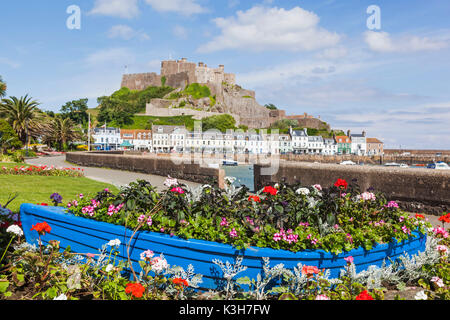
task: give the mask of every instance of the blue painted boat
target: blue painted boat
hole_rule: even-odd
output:
[[[331,278],[337,278],[346,264],[345,257],[353,256],[357,273],[366,270],[370,265],[381,266],[384,260],[389,265],[388,257],[394,260],[405,253],[412,255],[425,250],[426,240],[426,235],[415,232],[416,237],[401,243],[378,244],[370,251],[360,248],[341,254],[337,255],[321,250],[307,250],[295,253],[290,251],[251,247],[245,250],[238,250],[229,245],[200,240],[187,240],[158,233],[139,231],[135,235],[130,246],[130,256],[135,270],[138,274],[140,270],[138,263],[142,251],[151,250],[157,255],[163,253],[169,264],[173,266],[180,266],[186,269],[190,263],[194,266],[195,272],[203,275],[202,289],[221,289],[225,283],[222,271],[212,260],[216,259],[233,264],[238,256],[244,256],[242,265],[247,266],[247,270],[239,274],[238,277],[248,277],[255,280],[257,275],[263,273],[263,257],[270,257],[271,267],[282,262],[287,268],[292,270],[299,263],[310,266],[315,266],[321,269],[329,269],[331,273]],[[119,259],[127,260],[127,245],[133,232],[125,227],[74,216],[61,207],[47,207],[28,204],[22,204],[21,209],[21,219],[26,241],[31,244],[38,244],[38,235],[36,231],[30,231],[33,225],[45,221],[52,227],[51,233],[40,238],[45,246],[51,240],[59,241],[62,250],[70,245],[72,252],[81,253],[98,253],[98,249],[111,240],[117,239],[121,240]]]

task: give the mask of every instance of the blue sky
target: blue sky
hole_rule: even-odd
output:
[[[331,124],[333,128],[360,132],[365,129],[369,136],[383,140],[388,148],[450,148],[450,3],[446,0],[413,1],[393,0],[258,0],[47,0],[35,1],[15,0],[2,3],[0,14],[0,27],[3,32],[0,42],[0,74],[8,85],[8,95],[15,96],[29,95],[41,102],[41,109],[57,111],[67,101],[87,97],[91,107],[95,107],[97,97],[110,94],[118,89],[126,66],[129,73],[160,71],[160,60],[185,58],[194,62],[203,61],[210,66],[225,65],[226,71],[237,74],[237,82],[245,88],[255,90],[259,104],[273,103],[290,114],[308,113],[320,117]],[[70,15],[66,11],[71,4],[81,8],[81,30],[67,29],[66,22]],[[366,12],[369,5],[378,5],[381,15],[381,29],[369,30],[366,22],[371,15]]]

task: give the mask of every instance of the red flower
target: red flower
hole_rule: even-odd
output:
[[[188,285],[188,284],[187,280],[180,278],[177,278],[173,279],[173,284],[178,285],[184,286],[187,287]]]
[[[32,225],[31,231],[34,230],[38,232],[40,234],[45,235],[45,233],[50,233],[51,229],[51,227],[45,222],[41,222],[43,223],[39,223],[33,226]]]
[[[356,297],[355,301],[356,300],[374,300],[372,296],[366,291],[368,290],[366,290],[362,292]]]
[[[39,203],[36,205],[44,206],[48,206],[48,204],[46,203]]]
[[[444,223],[450,223],[450,213],[446,213],[448,214],[441,216],[438,220]]]
[[[334,185],[335,186],[342,189],[347,189],[348,185],[347,181],[342,179],[338,179]]]
[[[319,273],[319,269],[317,267],[313,266],[308,266],[304,265],[302,269],[302,274],[305,275],[312,276]]]
[[[276,195],[278,192],[278,190],[270,186],[266,186],[263,190],[264,193],[268,193],[272,195]]]
[[[249,196],[248,201],[261,202],[261,201],[260,197],[256,196]]]
[[[144,292],[145,292],[145,289],[141,284],[137,283],[128,283],[125,290],[126,293],[131,295],[137,298],[141,298],[142,297]]]
[[[416,214],[415,217],[417,219],[425,219],[425,216],[420,214]]]

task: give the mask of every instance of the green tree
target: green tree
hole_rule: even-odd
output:
[[[299,125],[297,120],[285,119],[281,119],[283,120],[279,120],[273,123],[270,127],[272,129],[286,130],[290,128],[288,127],[292,127],[294,128]]]
[[[134,113],[131,103],[112,97],[99,97],[98,101],[100,105],[100,111],[97,118],[98,122],[103,123],[109,123],[113,122],[116,126],[121,127],[125,125],[133,124],[133,117]]]
[[[5,118],[15,131],[19,138],[22,143],[26,143],[27,135],[27,131],[36,124],[33,123],[37,115],[38,107],[39,103],[26,95],[25,97],[18,98],[13,96],[8,99],[3,99],[0,105],[0,115]]]
[[[209,117],[202,119],[202,130],[205,131],[212,129],[216,129],[224,133],[229,129],[236,129],[236,121],[231,115],[227,114],[222,114],[224,115],[218,115]]]
[[[273,110],[278,110],[278,109],[275,105],[270,103],[271,104],[267,104],[264,106],[268,109]]]
[[[7,150],[12,149],[20,149],[22,146],[22,144],[13,128],[11,127],[7,121],[0,119],[0,150],[1,154],[3,154],[7,152]]]
[[[65,118],[58,116],[54,118],[49,118],[46,128],[43,133],[42,138],[44,142],[50,145],[54,145],[60,151],[64,151],[68,149],[69,143],[74,142],[83,138],[80,130],[76,128],[74,122],[69,118]]]
[[[6,93],[7,86],[5,82],[3,80],[1,76],[0,77],[0,98],[4,97]]]
[[[84,124],[88,122],[88,117],[89,117],[87,112],[88,108],[87,101],[88,103],[88,99],[80,99],[78,100],[74,100],[66,103],[66,104],[62,106],[60,111],[63,118],[68,118],[72,120],[75,124]]]

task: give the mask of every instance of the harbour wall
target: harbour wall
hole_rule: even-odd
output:
[[[189,163],[186,161],[180,161],[176,162],[172,157],[162,157],[155,155],[144,155],[146,156],[137,155],[121,154],[105,152],[75,152],[66,154],[66,161],[82,166],[107,168],[155,175],[175,178],[188,181],[205,184],[217,185],[223,189],[225,174],[223,169],[205,167],[195,163]]]
[[[334,164],[306,163],[281,161],[277,172],[272,175],[264,175],[264,170],[267,166],[258,164],[254,165],[254,184],[257,191],[265,186],[277,183],[295,184],[300,183],[305,186],[319,184],[325,188],[333,186],[337,179],[344,179],[349,182],[355,179],[361,190],[364,191],[372,187],[375,191],[384,193],[389,201],[397,201],[402,209],[415,213],[418,212],[439,215],[450,210],[450,171],[444,170],[416,169],[391,168],[371,166],[345,166]]]

